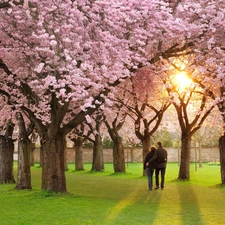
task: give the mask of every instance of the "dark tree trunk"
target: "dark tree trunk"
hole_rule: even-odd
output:
[[[149,136],[145,136],[145,138],[144,136],[142,141],[143,151],[143,161],[144,163],[145,155],[149,152],[150,148],[150,137]]]
[[[221,180],[222,184],[225,184],[225,135],[224,135],[220,137],[219,142],[220,159],[220,164],[221,176]]]
[[[67,192],[66,187],[65,167],[64,162],[64,136],[59,134],[55,137],[50,139],[51,138],[48,138],[44,140],[42,140],[42,155],[43,153],[42,162],[42,190],[44,190],[56,192]]]
[[[103,149],[101,136],[100,134],[96,134],[95,137],[93,152],[93,158],[92,169],[90,170],[95,171],[102,171],[104,170],[103,153]]]
[[[83,138],[81,137],[77,137],[77,138],[72,141],[74,141],[75,151],[75,170],[78,171],[84,170],[83,161],[83,145],[82,147],[83,142]]]
[[[122,142],[122,138],[117,136],[116,141],[114,141],[113,152],[113,158],[114,172],[126,172],[125,169],[125,162],[124,147]]]
[[[1,135],[0,138],[0,182],[1,184],[8,183],[15,183],[13,172],[13,161],[14,145],[13,141],[11,138],[9,139],[4,136]]]
[[[67,151],[66,153],[67,150],[65,148],[64,153],[64,162],[65,168],[64,168],[66,172],[68,170],[67,157]]]
[[[64,168],[66,172],[68,170],[67,157],[67,151],[66,153],[67,147],[67,142],[65,137],[64,140],[64,162],[65,168]]]
[[[42,167],[43,163],[43,147],[41,142],[40,145],[40,154],[39,152],[40,156],[40,167]]]
[[[142,146],[143,152],[143,157],[142,161],[144,165],[144,163],[145,157],[148,152],[149,152],[150,148],[150,137],[149,135],[145,136],[147,135],[143,136],[142,143],[143,148]],[[143,176],[146,176],[146,172],[143,168]]]
[[[14,149],[14,143],[12,137],[13,132],[14,128],[14,124],[10,121],[8,121],[7,124],[4,136],[0,136],[0,183],[15,183],[13,171],[13,165],[14,157],[13,159]]]
[[[191,141],[191,137],[190,137],[187,135],[182,134],[181,143],[181,160],[179,172],[178,179],[183,180],[189,180],[190,178],[190,159]]]

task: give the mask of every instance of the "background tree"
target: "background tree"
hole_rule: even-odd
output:
[[[88,141],[92,143],[93,149],[92,171],[100,171],[104,170],[103,151],[103,146],[101,132],[101,126],[103,122],[103,116],[101,113],[101,109],[100,112],[98,112],[94,113],[91,117],[86,117],[86,121],[81,124],[75,128],[74,127],[73,132],[70,132],[69,138],[74,142],[75,150],[75,166],[76,170],[82,170],[84,169],[83,164],[83,160],[82,153],[83,145]]]
[[[89,131],[86,135],[85,133],[86,131],[85,127],[85,123],[83,123],[73,129],[69,134],[68,136],[70,140],[74,143],[73,145],[75,149],[75,170],[77,171],[84,170],[83,159],[83,145],[85,141],[86,141],[90,134],[90,132]]]
[[[159,126],[159,127],[155,133],[152,137],[153,144],[154,143],[156,144],[159,140],[163,143],[164,147],[169,147],[173,146],[172,139],[170,131],[168,131],[166,127],[163,127]]]
[[[94,171],[103,171],[104,169],[103,149],[102,136],[101,131],[101,127],[104,121],[104,114],[103,116],[102,112],[99,112],[95,114],[94,114],[87,124],[91,132],[91,133],[94,137],[95,138],[91,138],[91,135],[89,135],[88,140],[92,142],[93,144],[93,155],[92,166],[91,170]]]
[[[143,161],[144,162],[145,155],[149,152],[151,145],[150,141],[152,136],[157,130],[162,120],[164,113],[171,103],[166,100],[167,96],[165,90],[163,92],[163,83],[154,75],[154,71],[148,68],[144,68],[139,70],[135,76],[129,79],[118,87],[121,91],[120,90],[121,95],[117,96],[117,100],[126,108],[126,112],[134,123],[129,125],[134,127],[134,132],[136,136],[140,141],[142,145],[142,149]]]
[[[225,42],[223,36],[225,30],[224,21],[225,20],[224,15],[225,6],[222,0],[210,2],[208,1],[198,1],[184,2],[180,1],[177,5],[176,9],[173,13],[183,19],[186,18],[185,21],[193,21],[195,25],[196,30],[198,34],[192,42],[188,41],[189,44],[192,43],[192,46],[190,46],[190,51],[192,48],[192,54],[194,54],[194,59],[191,67],[193,76],[191,77],[203,88],[208,89],[213,100],[212,104],[218,106],[221,113],[222,117],[224,117],[224,108],[223,104],[224,100],[224,58],[225,54],[224,50]],[[220,147],[221,175],[222,184],[225,184],[225,154],[224,135],[219,139]],[[194,30],[191,31],[194,33]]]
[[[71,139],[74,143],[75,153],[75,170],[77,171],[84,170],[83,161],[83,146],[84,138],[82,136],[79,136],[75,137]]]
[[[120,133],[119,132],[123,126],[125,122],[125,119],[127,115],[125,111],[124,113],[122,109],[122,104],[117,104],[113,107],[118,109],[117,110],[116,112],[115,110],[113,114],[111,110],[106,114],[105,112],[104,118],[104,122],[107,128],[110,137],[113,143],[113,160],[114,172],[124,172],[126,171],[125,164],[125,159],[124,146],[123,139]]]
[[[191,142],[191,138],[197,130],[199,130],[205,120],[216,105],[209,104],[209,97],[211,93],[208,88],[201,89],[198,84],[194,83],[188,76],[185,71],[185,59],[180,62],[176,59],[174,66],[179,71],[169,71],[166,76],[168,78],[167,89],[171,97],[171,101],[174,106],[177,113],[179,123],[181,131],[181,160],[179,174],[177,178],[183,180],[190,179],[190,158]],[[186,62],[188,65],[188,59]],[[181,67],[184,67],[182,71]]]
[[[30,165],[33,166],[34,166],[34,151],[36,146],[35,146],[38,141],[38,137],[39,139],[37,132],[36,133],[35,128],[32,133],[31,132],[29,139],[30,137],[32,148],[31,146],[30,161]]]

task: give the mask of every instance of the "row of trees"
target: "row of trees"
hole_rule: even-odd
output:
[[[181,130],[181,163],[178,178],[184,180],[190,178],[189,170],[191,138],[214,108],[218,107],[224,120],[224,112],[225,108],[224,99],[224,41],[223,36],[225,27],[224,18],[224,4],[222,0],[212,1],[204,0],[200,1],[194,0],[189,2],[160,0],[154,1],[145,0],[141,2],[134,0],[85,1],[81,0],[75,1],[67,0],[45,1],[40,4],[35,0],[23,1],[8,1],[0,3],[0,21],[1,27],[0,34],[1,40],[0,44],[1,108],[1,119],[2,127],[5,132],[2,143],[12,143],[12,128],[15,123],[19,124],[19,140],[23,173],[18,180],[18,189],[23,187],[23,180],[30,181],[30,171],[26,160],[29,156],[29,134],[35,129],[41,139],[42,179],[42,189],[58,192],[66,192],[65,165],[64,160],[65,138],[68,134],[78,148],[84,137],[94,141],[94,153],[96,161],[93,161],[93,169],[101,167],[101,152],[98,145],[101,141],[100,134],[100,124],[104,122],[114,143],[113,152],[115,173],[125,171],[122,141],[119,132],[127,116],[132,119],[135,129],[136,137],[141,140],[143,147],[143,156],[149,149],[151,136],[157,129],[162,119],[163,114],[171,104],[175,107]],[[173,75],[181,71],[186,71],[192,79],[192,85],[184,91],[179,90],[177,85],[174,81]],[[220,140],[221,170],[222,183],[225,183],[225,139],[223,135]],[[195,98],[195,113],[191,105],[192,99]],[[7,156],[0,155],[1,162]],[[94,134],[93,138],[89,136],[88,131]]]

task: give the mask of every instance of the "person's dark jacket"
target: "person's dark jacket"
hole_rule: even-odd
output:
[[[148,168],[153,169],[155,169],[155,162],[149,163],[148,167],[147,165],[146,167],[146,163],[150,161],[150,160],[153,156],[155,151],[151,150],[153,151],[149,151],[146,155],[144,162],[144,169]]]
[[[151,163],[155,162],[156,164],[156,168],[166,168],[167,164],[167,153],[166,149],[162,148],[164,147],[160,147],[156,149],[152,158],[150,158],[149,163]]]

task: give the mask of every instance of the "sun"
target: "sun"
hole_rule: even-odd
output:
[[[180,91],[181,89],[182,91],[186,89],[193,83],[192,80],[188,77],[187,73],[183,71],[184,72],[177,73],[174,78],[174,83],[177,87],[177,89],[178,87]]]

